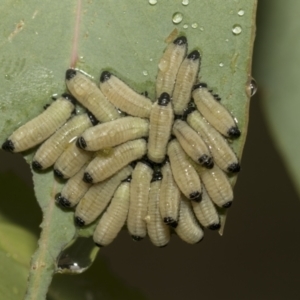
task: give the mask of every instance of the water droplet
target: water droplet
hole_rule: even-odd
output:
[[[198,27],[198,24],[196,23],[192,23],[191,27],[195,29],[196,28]]]
[[[148,59],[152,62],[153,60],[153,58]]]
[[[185,29],[186,29],[190,26],[188,24],[184,24],[183,27]]]
[[[229,39],[224,40],[227,42],[229,42]]]
[[[243,16],[245,13],[245,11],[241,9],[241,10],[238,11],[238,15],[241,16]]]
[[[204,31],[204,28],[202,27],[198,28],[201,30],[199,31]]]
[[[157,0],[149,0],[149,4],[152,5],[156,5],[157,4]]]
[[[236,24],[235,24],[232,29],[233,34],[235,35],[239,35],[242,31],[242,29],[240,25]]]
[[[178,24],[182,21],[183,17],[183,15],[179,12],[177,12],[173,14],[172,19],[172,20],[174,24]]]
[[[252,77],[251,76],[250,83],[248,85],[249,92],[250,96],[251,97],[255,95],[258,89],[257,83],[255,79]]]
[[[182,5],[187,6],[189,4],[189,0],[182,0]]]
[[[142,71],[144,72],[142,72],[144,76],[148,76],[148,71],[144,70]]]
[[[224,63],[220,62],[222,63],[219,63],[219,66],[222,67],[224,66]]]
[[[83,272],[90,267],[93,262],[94,261],[99,250],[99,248],[95,246],[93,239],[91,238],[78,237],[69,243],[60,254],[57,260],[56,267],[56,273],[62,273],[79,274]]]

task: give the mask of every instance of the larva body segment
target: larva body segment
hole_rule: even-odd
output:
[[[211,125],[223,135],[230,138],[238,138],[240,135],[240,131],[237,126],[232,115],[229,112],[220,102],[215,99],[208,89],[206,84],[200,83],[193,88],[192,96],[197,107],[200,112]]]
[[[75,221],[78,226],[82,226],[87,225],[93,222],[104,210],[107,206],[111,199],[115,191],[122,181],[126,179],[130,175],[132,171],[132,166],[127,166],[110,178],[102,182],[92,185],[90,188],[80,201],[76,208],[75,215]]]
[[[97,150],[113,147],[131,140],[143,137],[148,136],[149,128],[149,121],[138,117],[132,117],[128,116],[112,121],[100,124],[86,130],[78,139],[77,145],[82,148],[88,151],[99,151]]]
[[[53,165],[62,153],[67,147],[70,141],[82,133],[83,131],[92,126],[92,124],[88,114],[82,114],[72,118],[59,129],[47,140],[41,145],[35,154],[33,159],[32,166],[35,170],[43,170]]]
[[[168,149],[168,154],[173,175],[174,179],[182,193],[189,199],[197,202],[201,201],[202,192],[200,179],[196,171],[190,162],[186,154],[176,139],[169,142]]]
[[[175,86],[172,98],[173,98],[173,102],[172,100],[175,115],[183,115],[185,109],[190,101],[192,88],[195,83],[199,71],[200,61],[200,53],[196,50],[194,50],[184,59],[178,71],[176,79]]]
[[[80,72],[73,69],[68,69],[66,72],[66,84],[68,89],[75,98],[85,107],[94,114],[98,121],[102,122],[106,122],[120,118],[120,115],[116,108],[108,100],[103,94],[94,82]]]
[[[146,219],[147,223],[147,229],[149,237],[151,241],[155,246],[159,247],[163,247],[167,245],[170,239],[170,229],[163,221],[161,217],[159,209],[160,195],[161,181],[161,177],[154,173],[152,181],[150,187],[149,199],[148,204],[148,214]]]
[[[127,223],[127,227],[130,234],[135,241],[139,241],[145,237],[147,233],[147,227],[145,219],[147,215],[149,193],[150,189],[150,184],[152,177],[153,171],[150,165],[143,161],[137,163],[132,173],[132,177],[130,189],[130,202]]]
[[[143,139],[136,139],[138,140],[130,141],[115,147],[108,151],[99,151],[95,158],[93,159],[87,167],[84,175],[83,180],[90,183],[96,183],[104,180],[108,178],[133,161],[141,158],[146,154],[147,148],[146,141]]]
[[[110,244],[116,237],[122,228],[125,223],[127,217],[129,205],[130,193],[130,182],[122,182],[115,192],[110,204],[107,209],[102,216],[94,232],[93,237],[95,243],[100,247],[106,246]]]
[[[152,161],[156,163],[160,163],[164,161],[166,155],[167,149],[167,145],[170,137],[174,116],[169,94],[163,92],[158,99],[154,104],[150,116],[150,124],[148,144],[148,158]]]
[[[240,165],[238,159],[236,155],[233,151],[224,137],[207,122],[199,112],[195,110],[187,116],[187,121],[192,128],[200,135],[208,146],[211,152],[215,162],[222,170],[226,172],[235,173],[240,171]]]
[[[196,202],[192,202],[193,211],[194,211],[196,217],[201,224],[203,226],[207,228],[212,230],[216,230],[220,228],[220,219],[218,213],[205,188],[203,187],[202,201],[198,203]]]
[[[169,162],[166,162],[162,169],[162,179],[160,191],[160,200],[159,204],[160,214],[164,222],[174,228],[176,228],[178,223],[179,211],[179,207],[181,196],[180,191],[173,177],[171,168]]]
[[[16,153],[24,151],[29,149],[41,143],[54,133],[57,129],[61,127],[71,115],[74,110],[75,106],[75,99],[69,95],[65,94],[50,105],[48,108],[39,115],[14,131],[8,139],[3,143],[2,148],[4,150]]]
[[[214,164],[213,159],[209,150],[207,146],[200,135],[195,131],[184,121],[178,119],[174,122],[172,132],[176,137],[181,146],[188,155],[196,162],[207,168],[212,168]]]
[[[179,216],[179,220],[178,225],[175,229],[176,232],[179,237],[184,241],[190,244],[194,244],[200,242],[203,238],[204,234],[203,231],[197,222],[194,215],[191,205],[190,201],[189,201],[183,197],[182,198],[180,202]]]
[[[76,146],[76,140],[73,140],[67,147],[57,160],[54,165],[54,173],[57,177],[65,179],[69,178],[73,176],[81,169],[83,165],[90,160],[93,154],[92,152],[88,152],[81,149]]]
[[[156,96],[158,96],[165,92],[172,96],[175,82],[177,73],[180,66],[186,54],[187,48],[187,39],[183,36],[177,38],[171,43],[167,47],[162,57],[159,62],[158,67],[158,71],[156,83]]]
[[[75,175],[70,178],[64,186],[61,192],[56,195],[55,198],[56,201],[59,206],[69,208],[74,207],[80,200],[88,190],[90,187],[92,185],[85,182],[82,179],[85,169],[86,166],[83,166]]]
[[[100,88],[103,93],[115,107],[119,108],[121,111],[125,112],[130,115],[143,118],[148,118],[150,114],[152,103],[150,99],[136,92],[118,78],[107,71],[104,71],[100,77]]]
[[[211,169],[198,168],[201,180],[203,183],[210,198],[216,205],[220,207],[227,208],[231,206],[233,199],[233,191],[229,181],[225,173],[216,165]]]

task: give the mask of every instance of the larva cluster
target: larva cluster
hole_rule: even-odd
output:
[[[94,235],[94,242],[101,247],[111,243],[125,224],[134,241],[138,241],[148,236],[153,244],[159,247],[167,245],[173,231],[185,242],[192,244],[202,241],[204,228],[215,230],[220,228],[219,208],[229,208],[233,200],[233,193],[229,177],[240,171],[240,164],[236,155],[230,146],[229,141],[241,135],[234,118],[222,104],[218,95],[213,95],[205,83],[199,83],[198,76],[201,58],[199,51],[194,50],[187,55],[187,38],[181,35],[168,45],[158,65],[158,72],[156,84],[156,98],[153,102],[147,97],[136,92],[114,75],[107,71],[102,72],[98,86],[78,70],[70,69],[66,71],[66,84],[71,95],[64,94],[54,102],[41,114],[16,130],[2,145],[2,149],[12,152],[21,152],[43,143],[35,153],[32,163],[33,169],[37,171],[46,169],[54,165],[54,176],[68,180],[56,199],[58,205],[65,208],[75,208],[75,222],[80,228],[98,220]],[[74,117],[75,99],[90,111]]]

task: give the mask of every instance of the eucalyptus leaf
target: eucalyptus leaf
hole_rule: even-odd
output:
[[[252,51],[255,29],[256,0],[214,0],[192,1],[187,5],[183,5],[181,0],[175,1],[159,1],[154,5],[150,5],[148,1],[119,1],[115,0],[97,1],[49,1],[29,0],[25,2],[9,0],[4,0],[1,9],[1,34],[0,44],[2,56],[0,67],[0,75],[2,76],[0,110],[0,139],[1,143],[19,126],[40,113],[52,94],[65,92],[64,76],[67,68],[76,66],[94,77],[98,82],[101,70],[107,69],[111,71],[140,93],[147,90],[153,99],[158,62],[166,46],[166,38],[176,29],[188,38],[189,50],[199,49],[202,55],[201,80],[207,82],[208,86],[221,96],[223,102],[237,119],[243,135],[231,144],[240,158],[247,132]],[[34,173],[35,194],[44,216],[39,246],[32,260],[26,299],[44,299],[54,271],[56,258],[65,245],[75,236],[75,230],[72,212],[65,212],[56,207],[53,196],[61,189],[61,184],[56,181],[51,171],[40,174]],[[175,24],[172,17],[177,13],[182,14],[182,21]],[[32,151],[26,153],[29,162]]]

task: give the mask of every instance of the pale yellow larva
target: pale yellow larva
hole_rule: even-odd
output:
[[[164,53],[159,62],[158,67],[158,73],[156,83],[156,93],[157,97],[165,92],[172,96],[176,78],[177,73],[180,66],[186,54],[187,48],[187,41],[186,37],[182,36],[177,38],[171,43],[167,47]]]
[[[127,223],[127,227],[130,234],[133,240],[138,241],[142,240],[146,236],[147,232],[147,228],[145,219],[147,215],[148,199],[149,198],[150,184],[152,177],[153,171],[151,165],[144,161],[139,161],[136,165],[132,173],[132,178],[130,188],[130,202]]]
[[[128,141],[131,140],[143,137],[148,136],[149,128],[149,121],[138,117],[134,117],[128,116],[112,121],[100,124],[93,127],[87,129],[77,140],[77,146],[88,151],[99,151],[97,150],[113,147]]]
[[[195,131],[184,121],[177,119],[173,125],[172,132],[175,136],[183,149],[194,161],[198,163],[207,168],[212,168],[214,164],[210,151],[205,143],[199,134]]]
[[[85,107],[94,114],[97,119],[101,122],[105,122],[117,119],[121,116],[120,115],[116,108],[108,100],[93,81],[78,71],[73,69],[68,69],[66,72],[66,84],[68,89],[75,98]]]
[[[191,98],[192,87],[195,83],[197,75],[199,71],[200,61],[200,54],[198,50],[194,50],[184,59],[178,71],[176,79],[175,86],[172,97],[173,101],[172,100],[175,115],[183,115],[184,111],[188,104]]]
[[[161,217],[159,209],[160,195],[161,182],[162,176],[160,172],[156,171],[153,175],[152,181],[150,187],[147,217],[146,216],[147,228],[148,234],[151,241],[155,246],[159,247],[163,247],[167,245],[170,239],[170,228],[163,221]]]
[[[184,241],[190,244],[194,244],[200,242],[203,238],[204,234],[194,215],[191,205],[190,201],[189,201],[184,197],[183,196],[180,202],[179,216],[179,220],[178,225],[175,229],[175,231],[180,238]]]
[[[193,91],[192,96],[197,107],[200,112],[211,125],[222,134],[227,137],[232,138],[237,138],[241,134],[233,117],[229,112],[211,93],[208,89],[206,83],[200,83],[195,86]]]
[[[32,166],[34,170],[43,170],[53,165],[62,153],[67,147],[70,141],[75,138],[79,135],[85,130],[93,125],[93,121],[88,114],[83,114],[74,117],[66,123],[59,129],[47,140],[41,145],[33,157]]]
[[[204,186],[203,189],[202,199],[199,203],[192,201],[193,210],[195,214],[196,217],[201,224],[203,226],[207,228],[212,230],[216,230],[220,228],[221,224],[220,223],[220,219],[217,211],[206,190]]]
[[[171,168],[169,162],[166,162],[162,168],[162,179],[160,191],[160,200],[159,204],[160,214],[164,222],[174,228],[176,228],[178,223],[179,211],[179,207],[181,196],[180,191],[173,177]]]
[[[202,191],[201,186],[201,182],[198,175],[196,171],[189,160],[188,157],[176,139],[171,140],[169,143],[167,152],[170,160],[170,163],[174,179],[178,186],[181,191],[187,198],[197,202],[201,201]]]
[[[75,215],[75,223],[81,227],[89,224],[93,222],[104,210],[107,206],[111,199],[115,191],[122,181],[126,179],[131,174],[132,170],[132,166],[127,166],[121,170],[113,176],[106,180],[97,184],[92,185],[90,188],[82,198],[76,208]]]
[[[84,164],[90,160],[93,154],[93,152],[84,151],[76,146],[76,140],[74,139],[67,147],[57,160],[54,165],[54,174],[59,178],[65,179],[69,178],[73,176],[81,169]]]
[[[147,149],[147,145],[145,139],[139,139],[130,141],[120,145],[113,148],[108,151],[99,151],[94,159],[90,163],[87,167],[84,175],[83,180],[90,183],[96,183],[104,180],[111,176],[117,172],[122,168],[130,163],[135,160],[139,159],[146,154]]]
[[[111,103],[122,111],[130,115],[143,118],[148,118],[150,114],[152,103],[150,99],[136,92],[118,78],[109,72],[104,70],[100,77],[100,88],[103,93]]]
[[[8,139],[3,143],[2,148],[3,150],[13,152],[21,152],[29,149],[41,143],[54,133],[58,128],[62,126],[71,115],[74,110],[75,106],[75,99],[71,96],[67,94],[63,94],[62,96],[55,101],[43,112],[38,116],[31,120],[14,131]]]
[[[236,173],[240,171],[240,165],[238,159],[236,155],[233,151],[224,137],[208,123],[198,111],[195,110],[187,115],[187,121],[191,127],[201,135],[203,139],[208,146],[216,164],[225,172]]]
[[[74,176],[70,178],[64,186],[61,192],[57,194],[56,193],[55,199],[57,203],[59,206],[67,208],[74,207],[80,200],[88,190],[90,188],[91,184],[82,181],[82,179],[86,166],[83,166]]]
[[[174,116],[169,94],[165,93],[162,93],[154,104],[150,116],[150,124],[148,144],[148,153],[147,155],[150,160],[156,163],[160,163],[164,161],[166,155],[167,149],[167,145],[170,137]]]
[[[212,169],[205,169],[194,165],[200,176],[202,182],[205,187],[207,192],[211,199],[216,205],[220,207],[227,208],[231,206],[233,199],[233,191],[230,183],[225,173],[215,164]]]
[[[93,239],[97,246],[101,247],[109,245],[116,237],[122,228],[125,223],[127,217],[129,205],[130,193],[130,182],[123,182],[116,190],[110,204],[107,209],[102,216],[95,230],[93,235]]]

